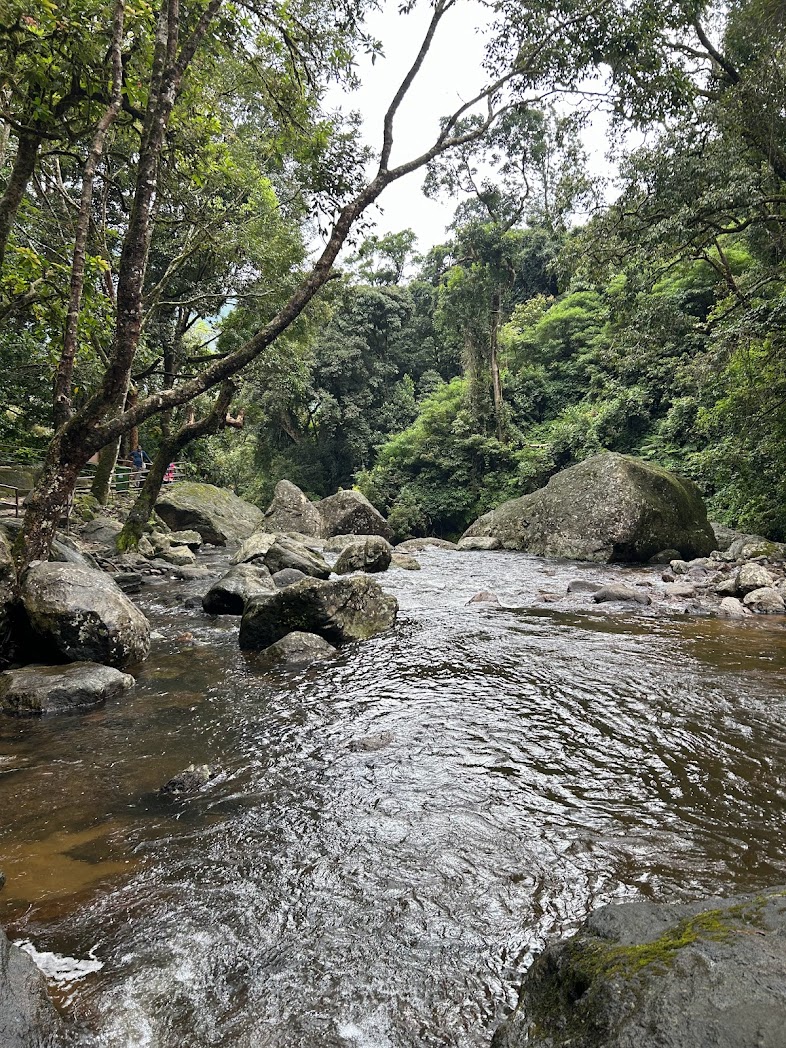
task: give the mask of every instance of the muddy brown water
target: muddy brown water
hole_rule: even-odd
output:
[[[782,618],[737,622],[595,606],[587,596],[545,604],[537,591],[563,592],[571,578],[642,580],[642,572],[543,562],[520,554],[455,554],[433,550],[419,555],[422,572],[391,571],[381,580],[402,605],[398,627],[313,669],[263,674],[237,648],[237,618],[211,619],[181,604],[207,584],[161,580],[139,598],[159,636],[131,694],[88,714],[32,720],[0,719],[0,867],[8,878],[0,899],[0,922],[54,976],[53,993],[78,1026],[79,1048],[407,1048],[415,1046],[483,1047],[514,1001],[520,977],[547,938],[572,931],[592,906],[630,898],[676,899],[748,891],[786,881],[784,779],[786,764],[786,634]],[[188,802],[158,797],[157,788],[190,762],[220,765],[222,775]],[[504,606],[465,603],[479,589],[496,592]]]

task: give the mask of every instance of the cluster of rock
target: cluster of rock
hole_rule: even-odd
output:
[[[786,1021],[786,890],[777,887],[752,895],[679,904],[631,903],[603,907],[593,912],[574,937],[548,946],[527,973],[514,1015],[495,1032],[491,1048],[676,1048],[782,1048]]]

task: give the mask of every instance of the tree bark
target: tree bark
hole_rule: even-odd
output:
[[[198,421],[185,424],[174,434],[163,439],[148,471],[143,485],[117,540],[117,549],[122,550],[136,549],[153,512],[167,468],[188,444],[200,438],[217,432],[227,424],[227,416],[235,390],[233,383],[224,383],[216,402],[208,415]]]
[[[0,274],[2,273],[7,245],[13,223],[29,182],[34,172],[40,146],[40,138],[32,133],[21,133],[18,138],[17,151],[10,177],[5,192],[0,200]]]

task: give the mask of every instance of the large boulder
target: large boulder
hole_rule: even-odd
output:
[[[319,537],[322,533],[322,518],[318,509],[296,485],[287,480],[282,480],[275,486],[273,499],[265,512],[262,527],[266,532],[297,532],[304,535]]]
[[[527,973],[515,1014],[495,1034],[491,1048],[661,1048],[783,1048],[786,1011],[786,890],[775,889],[748,896],[678,904],[633,903],[607,906],[592,913],[575,937],[548,947]]]
[[[709,555],[716,543],[701,496],[692,482],[648,462],[616,453],[605,453],[593,456],[555,475],[543,489],[508,502],[481,517],[465,533],[465,537],[485,536],[498,538],[503,548],[521,550],[544,556],[603,562],[645,562],[665,548],[677,548],[685,559]]]
[[[362,537],[344,548],[335,564],[334,569],[337,574],[344,574],[355,571],[362,571],[373,573],[385,571],[389,568],[392,557],[392,548],[387,540],[376,535]]]
[[[230,491],[207,484],[192,482],[178,482],[165,487],[156,503],[156,511],[168,526],[175,531],[190,530],[198,532],[204,542],[219,546],[243,542],[261,523],[263,514],[259,508],[246,502]]]
[[[21,599],[32,630],[48,649],[53,650],[66,660],[98,662],[121,668],[130,662],[146,658],[149,652],[150,631],[147,619],[107,574],[76,565],[53,563],[39,563],[29,568],[22,579]]]
[[[395,598],[384,593],[377,582],[365,575],[328,581],[309,578],[268,595],[263,594],[248,601],[241,621],[239,643],[244,650],[263,650],[293,631],[319,634],[332,643],[366,639],[389,628],[394,623],[398,608]]]
[[[327,538],[337,535],[355,534],[360,535],[379,535],[390,541],[394,534],[384,518],[361,492],[353,490],[343,490],[318,502],[316,506],[323,521],[323,534]]]
[[[247,600],[253,596],[272,591],[275,587],[270,573],[267,568],[260,564],[243,563],[234,566],[220,579],[213,584],[202,599],[203,609],[210,614],[242,614]]]
[[[34,1048],[58,1045],[61,1025],[58,1015],[48,996],[45,978],[28,955],[22,950],[11,944],[4,933],[0,930],[0,1045],[4,1048]]]
[[[64,712],[96,705],[121,694],[135,685],[134,678],[112,667],[89,662],[77,662],[62,666],[30,665],[0,674],[0,706],[5,712],[21,716]]]
[[[310,549],[301,543],[284,535],[280,535],[269,549],[263,562],[271,573],[275,574],[285,569],[293,569],[317,578],[327,579],[331,573],[330,566],[319,553]]]

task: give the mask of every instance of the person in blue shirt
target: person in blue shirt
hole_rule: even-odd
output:
[[[138,445],[130,452],[130,458],[136,471],[133,479],[136,486],[141,486],[142,480],[142,476],[147,467],[152,461],[144,450]]]

